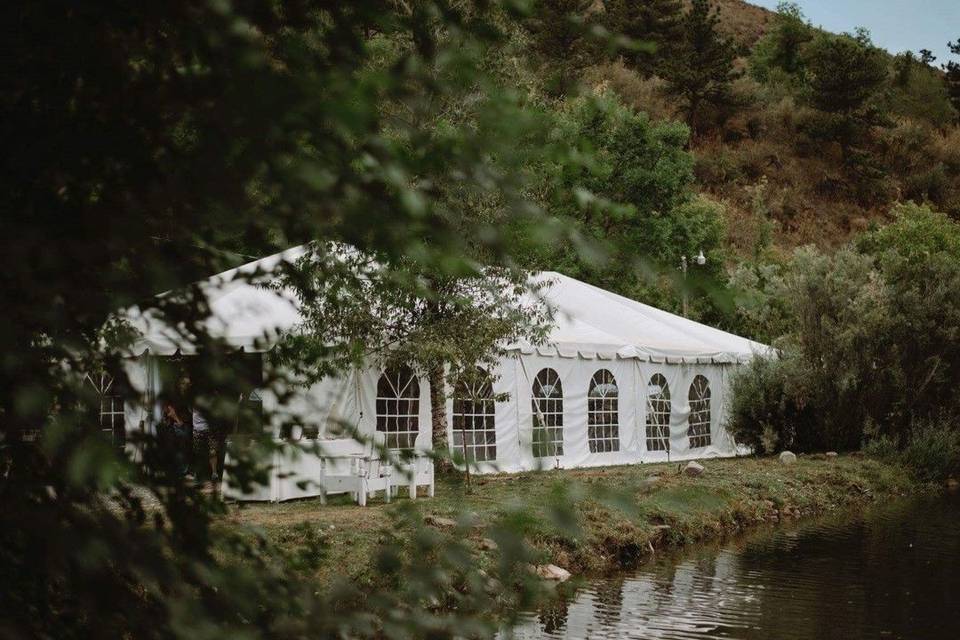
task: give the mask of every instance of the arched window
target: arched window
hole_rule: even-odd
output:
[[[690,411],[688,421],[688,436],[691,449],[706,447],[711,444],[711,413],[710,400],[711,394],[708,379],[701,375],[697,375],[690,387],[688,399]]]
[[[592,377],[588,391],[588,442],[591,453],[615,452],[619,451],[618,414],[618,387],[614,376],[609,370],[600,369]]]
[[[668,384],[664,376],[658,373],[653,375],[649,382],[647,390],[646,439],[647,451],[670,451],[670,425],[671,415],[670,392]]]
[[[386,447],[393,449],[413,449],[419,431],[419,400],[420,392],[418,379],[409,367],[402,365],[388,368],[378,380],[376,406],[377,430],[385,433]]]
[[[87,373],[86,380],[96,392],[97,398],[97,404],[92,409],[100,431],[108,440],[117,445],[124,445],[126,433],[125,425],[124,395],[119,382],[109,373],[101,371],[95,374]]]
[[[556,371],[550,368],[544,368],[537,375],[533,384],[532,392],[533,436],[532,448],[534,457],[563,456],[563,394],[561,381]]]
[[[491,378],[484,370],[478,368],[472,376],[466,376],[458,381],[454,391],[453,408],[453,439],[454,449],[464,454],[467,460],[473,462],[496,460],[495,403]]]

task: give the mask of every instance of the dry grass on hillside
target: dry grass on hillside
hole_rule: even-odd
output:
[[[764,8],[738,0],[711,0],[720,10],[721,27],[738,44],[745,47],[750,47],[762,36],[775,13]]]

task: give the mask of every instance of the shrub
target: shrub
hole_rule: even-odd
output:
[[[915,426],[903,447],[898,446],[897,438],[887,435],[875,437],[864,445],[863,450],[866,455],[905,466],[920,479],[933,482],[957,476],[960,472],[960,431],[952,427],[950,420],[942,418],[936,421],[924,421]]]
[[[879,435],[867,441],[864,445],[862,451],[867,456],[893,462],[897,457],[899,453],[899,447],[896,439],[888,435]]]
[[[847,246],[828,257],[808,248],[796,251],[790,261],[761,280],[759,266],[751,273],[735,273],[735,281],[753,288],[753,299],[736,300],[739,317],[758,323],[775,321],[788,332],[777,344],[783,349],[779,360],[753,362],[735,375],[730,430],[742,441],[764,451],[775,439],[779,446],[806,450],[823,448],[848,449],[859,447],[866,436],[890,436],[905,444],[915,425],[929,422],[942,415],[960,415],[960,397],[956,392],[956,380],[960,378],[960,300],[955,293],[960,290],[960,224],[924,206],[902,205],[895,210],[896,222],[865,235],[856,249]],[[757,302],[778,312],[768,318],[758,311]],[[925,452],[920,439],[911,452],[919,459]]]
[[[814,32],[797,4],[788,2],[780,2],[777,7],[777,14],[772,27],[754,46],[749,61],[751,75],[762,82],[783,78],[798,82],[802,78],[804,69],[802,53],[803,46],[814,38]]]
[[[732,397],[727,427],[738,443],[752,447],[756,453],[772,453],[785,449],[809,451],[819,447],[818,438],[812,438],[811,429],[815,428],[809,408],[797,404],[792,381],[793,370],[792,363],[788,360],[765,358],[757,358],[739,369],[733,378],[731,387]]]
[[[664,96],[664,81],[657,77],[643,78],[635,71],[627,67],[620,60],[590,67],[584,74],[585,82],[590,86],[597,87],[597,91],[610,90],[618,96],[622,102],[635,110],[647,113],[652,120],[670,120],[676,118],[676,102]]]
[[[725,185],[733,183],[741,177],[739,162],[736,156],[724,146],[716,146],[712,147],[703,147],[699,149],[695,159],[694,172],[699,183],[707,187],[719,188]]]
[[[947,426],[930,423],[921,426],[914,431],[898,458],[919,477],[929,481],[940,481],[960,474],[960,432]]]

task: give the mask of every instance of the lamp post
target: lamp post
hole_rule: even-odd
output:
[[[682,312],[684,317],[688,317],[688,298],[687,283],[688,261],[687,256],[683,255],[681,258],[681,270],[683,274],[682,307]],[[706,258],[701,248],[699,251],[697,256],[692,259],[698,266],[703,266],[706,262]]]

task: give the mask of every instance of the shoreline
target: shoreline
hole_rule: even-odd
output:
[[[231,505],[219,525],[251,527],[283,549],[295,550],[322,543],[326,553],[313,574],[324,585],[342,576],[362,588],[376,586],[375,551],[395,525],[394,510],[414,507],[443,536],[464,536],[463,529],[454,530],[449,521],[466,512],[477,525],[469,529],[465,539],[475,547],[480,567],[495,561],[497,551],[485,534],[504,518],[522,514],[523,533],[539,564],[554,564],[579,577],[630,569],[662,550],[675,549],[732,536],[755,527],[865,507],[879,500],[934,494],[943,488],[914,479],[906,468],[855,453],[836,457],[817,454],[799,456],[795,464],[784,464],[773,456],[700,460],[706,469],[701,477],[689,477],[678,472],[683,463],[665,463],[475,476],[469,494],[459,475],[438,476],[436,498],[411,501],[404,496],[387,505],[377,498],[366,507],[355,506],[344,497],[322,506],[314,499],[287,503]],[[561,524],[549,504],[559,495],[573,506]]]

